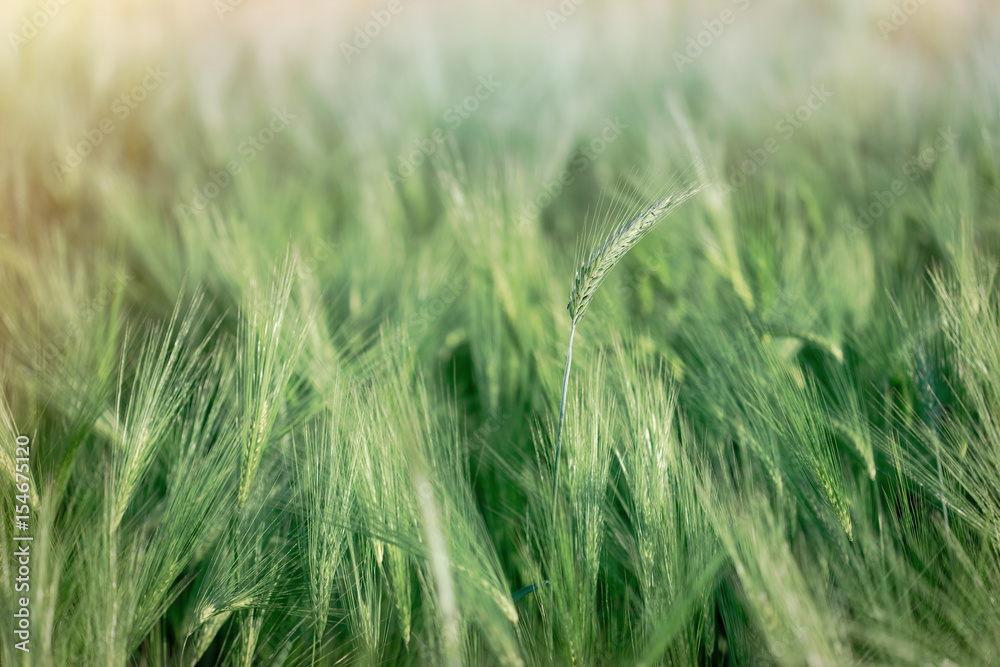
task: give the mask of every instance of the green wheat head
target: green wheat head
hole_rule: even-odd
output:
[[[589,304],[601,283],[621,258],[662,219],[701,190],[705,185],[697,182],[683,187],[649,205],[637,215],[627,219],[612,231],[577,271],[568,306],[571,319],[571,327],[564,373],[554,459],[553,480],[553,498],[557,490],[559,461],[569,376],[572,360],[572,348],[576,325],[581,321]]]
[[[662,198],[649,205],[637,215],[620,223],[593,252],[577,271],[570,296],[568,308],[573,324],[582,320],[589,304],[601,283],[621,258],[659,222],[684,202],[699,192],[703,186],[699,184],[688,187],[679,193],[676,192]]]

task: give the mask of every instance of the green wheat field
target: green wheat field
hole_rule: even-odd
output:
[[[46,667],[430,665],[869,666],[956,667],[1000,664],[1000,11],[977,0],[450,1],[5,0],[0,11],[0,571],[0,665]]]

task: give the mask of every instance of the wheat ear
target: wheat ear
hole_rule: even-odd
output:
[[[572,348],[576,325],[581,321],[597,289],[618,261],[661,220],[702,189],[702,185],[696,184],[657,200],[645,208],[637,215],[624,221],[613,230],[577,271],[567,307],[571,318],[571,325],[564,374],[556,441],[553,480],[553,498],[556,494],[561,438],[564,424],[566,400],[572,356]]]

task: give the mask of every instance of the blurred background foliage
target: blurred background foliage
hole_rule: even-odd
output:
[[[0,376],[3,385],[0,553],[10,563],[14,436],[29,433],[33,444],[33,654],[21,655],[7,630],[0,637],[2,664],[629,664],[988,665],[1000,652],[1000,434],[997,430],[1000,353],[995,266],[1000,232],[1000,77],[996,7],[970,0],[914,2],[407,2],[25,0],[0,9],[0,221]],[[650,234],[611,274],[578,330],[559,494],[551,499],[552,454],[573,274],[597,233],[660,192],[682,172],[712,184]],[[0,611],[11,620],[16,597],[5,569]]]

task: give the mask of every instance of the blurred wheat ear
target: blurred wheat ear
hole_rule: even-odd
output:
[[[633,217],[627,218],[611,231],[601,244],[594,250],[576,272],[567,308],[571,318],[571,326],[567,350],[556,442],[553,477],[553,499],[557,489],[559,460],[569,376],[572,358],[572,348],[576,325],[583,319],[587,308],[601,283],[622,257],[646,235],[656,224],[697,193],[704,187],[704,183],[696,182],[675,188],[668,194],[649,205]]]

